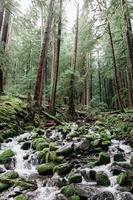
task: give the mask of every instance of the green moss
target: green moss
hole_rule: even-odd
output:
[[[36,145],[36,149],[37,151],[41,151],[45,148],[49,147],[49,144],[46,142],[40,142],[42,143],[37,143]]]
[[[80,200],[80,197],[76,195],[73,195],[71,198],[71,200]]]
[[[10,186],[11,185],[5,184],[4,184],[0,182],[0,192],[4,192],[3,191],[8,189]]]
[[[57,156],[55,151],[48,151],[46,154],[46,159],[45,157],[46,163],[50,162],[54,162],[57,161]]]
[[[94,164],[98,166],[98,165],[102,165],[110,163],[110,155],[109,157],[108,153],[101,152],[99,155],[99,160]]]
[[[67,163],[62,163],[64,164],[57,165],[54,169],[54,174],[56,172],[60,175],[64,175],[68,174],[71,170],[72,168],[71,164]]]
[[[7,159],[12,157],[16,155],[15,154],[11,149],[7,149],[9,150],[6,150],[2,153],[0,155],[0,163],[2,164],[6,163]]]
[[[49,146],[50,151],[56,151],[58,149],[55,143],[50,143]]]
[[[104,186],[108,187],[110,185],[110,181],[107,175],[103,172],[98,172],[96,175],[96,181],[98,185]]]
[[[43,138],[42,137],[34,139],[32,144],[34,149],[35,149],[38,147],[36,146],[42,143],[45,143],[47,141]]]
[[[67,185],[69,186],[65,186],[61,188],[61,193],[65,195],[65,196],[69,198],[70,197],[74,195],[74,187],[73,189],[72,185]]]
[[[68,178],[69,183],[81,183],[82,181],[82,175],[78,173],[74,174],[76,173],[70,173],[69,177]]]
[[[37,168],[36,168],[39,174],[42,175],[46,176],[47,175],[53,175],[53,170],[55,166],[55,164],[53,163],[49,163],[45,164],[42,164],[37,166]]]
[[[8,179],[15,179],[19,177],[19,174],[18,173],[14,171],[9,171],[11,172],[7,172],[2,175],[1,178]]]
[[[122,173],[118,175],[120,176],[117,177],[117,183],[121,186],[125,186],[127,182],[127,174],[126,173]]]
[[[18,195],[20,196],[15,197],[15,200],[28,200],[28,198],[27,197],[23,195]]]

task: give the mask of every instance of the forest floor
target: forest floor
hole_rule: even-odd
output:
[[[133,144],[133,111],[129,110],[123,113],[101,113],[92,119],[88,115],[85,118],[79,119],[75,122],[66,122],[62,120],[62,116],[57,116],[56,121],[52,118],[41,113],[41,115],[35,114],[33,119],[33,113],[26,103],[19,99],[6,96],[0,96],[0,140],[1,144],[0,157],[0,200],[12,199],[19,200],[35,199],[46,200],[104,200],[106,199],[111,200],[133,200],[133,156],[132,152]],[[63,122],[57,125],[58,120]]]

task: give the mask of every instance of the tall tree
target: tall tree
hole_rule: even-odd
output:
[[[59,12],[58,25],[58,29],[57,38],[54,39],[53,44],[53,59],[52,68],[51,85],[50,102],[50,110],[53,111],[55,107],[56,94],[57,86],[58,69],[59,67],[60,51],[61,37],[62,21],[62,2],[63,4],[62,0],[59,0]]]
[[[46,72],[47,56],[48,46],[50,35],[51,25],[52,21],[53,13],[54,4],[55,0],[51,0],[49,6],[49,11],[48,9],[49,14],[48,16],[46,29],[44,35],[43,43],[41,52],[39,64],[38,68],[38,72],[37,77],[35,89],[34,98],[36,105],[40,106],[42,105],[43,95],[43,91],[45,87],[45,78]]]
[[[79,21],[79,4],[77,4],[77,15],[76,22],[75,33],[74,46],[72,58],[72,69],[73,71],[71,75],[70,82],[69,97],[69,104],[68,113],[72,118],[75,114],[75,105],[74,100],[75,96],[74,85],[75,74],[76,70],[77,58],[77,53],[78,41],[78,37]]]

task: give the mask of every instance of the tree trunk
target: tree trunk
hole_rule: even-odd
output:
[[[0,35],[1,33],[2,25],[4,12],[4,0],[1,0],[0,5]]]
[[[40,107],[42,105],[43,95],[43,91],[45,87],[44,85],[45,83],[46,63],[47,65],[47,56],[48,46],[50,34],[52,20],[54,4],[55,0],[51,0],[49,6],[49,14],[47,22],[46,30],[44,34],[44,36],[42,48],[41,52],[39,65],[38,70],[37,78],[36,83],[34,96],[35,104]]]
[[[123,104],[120,92],[120,87],[118,77],[118,73],[117,69],[116,60],[115,54],[113,41],[112,37],[111,26],[110,28],[110,24],[109,20],[107,25],[108,29],[108,32],[110,40],[111,49],[112,53],[112,58],[114,71],[115,79],[115,84],[117,95],[119,106],[120,109],[123,109]]]
[[[0,94],[3,93],[3,72],[1,68],[0,69]]]
[[[128,77],[128,81],[129,97],[129,106],[132,107],[133,105],[133,37],[131,21],[129,13],[128,4],[127,6],[127,1],[125,0],[121,0],[121,2],[123,13],[125,28],[125,36],[127,44],[128,56],[128,64],[127,69],[128,75],[127,73]]]
[[[68,113],[70,116],[74,116],[75,115],[75,111],[74,96],[75,96],[74,93],[74,83],[75,75],[77,60],[77,51],[78,41],[78,37],[79,21],[79,3],[77,6],[77,15],[76,24],[75,33],[74,48],[72,59],[72,68],[73,72],[71,76],[70,82],[69,97],[69,106]]]
[[[51,83],[51,87],[50,102],[50,109],[53,113],[55,106],[56,96],[57,84],[58,72],[59,66],[60,52],[61,36],[62,20],[62,0],[59,0],[60,4],[58,24],[58,35],[53,44],[53,59],[52,70]]]

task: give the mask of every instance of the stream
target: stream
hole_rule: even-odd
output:
[[[52,181],[51,177],[45,177],[38,175],[38,173],[36,169],[38,162],[36,158],[35,152],[32,148],[32,144],[31,146],[28,150],[24,150],[21,148],[25,141],[31,142],[32,140],[32,135],[36,133],[26,133],[24,134],[11,139],[7,139],[1,146],[1,148],[0,153],[1,153],[7,149],[10,149],[14,151],[16,155],[15,156],[15,161],[11,163],[10,170],[14,170],[19,173],[20,177],[26,179],[24,180],[36,181],[38,187],[37,190],[33,191],[26,191],[25,193],[28,197],[29,200],[56,200],[57,198],[56,197],[60,192],[59,188],[51,183]],[[97,166],[96,166],[92,169],[96,171],[104,171],[109,177],[111,183],[109,187],[97,186],[97,185],[95,181],[88,181],[83,178],[82,183],[76,185],[86,190],[86,188],[92,188],[92,190],[97,190],[101,192],[105,192],[106,191],[110,192],[114,195],[114,199],[117,200],[129,200],[133,199],[133,195],[127,191],[124,190],[122,191],[118,189],[117,181],[116,180],[117,176],[113,175],[111,171],[111,166],[114,161],[113,158],[115,153],[117,153],[119,147],[123,153],[124,151],[126,163],[130,163],[131,156],[133,152],[131,147],[123,142],[125,141],[112,140],[111,144],[108,151],[111,159],[111,161],[109,164]],[[60,132],[54,130],[49,133],[49,137],[50,137],[52,141],[58,140],[58,145],[59,149],[62,145],[67,144],[69,144],[73,141],[75,146],[79,144],[80,142],[77,138],[73,138],[72,141],[67,140],[63,140],[62,136],[61,136]],[[12,194],[14,194],[14,192],[19,193],[21,188],[17,187],[16,188],[12,188],[0,194],[0,200],[13,200],[14,198]],[[91,170],[83,161],[81,166],[77,167],[77,170],[88,172]],[[2,167],[7,171],[9,170],[5,169],[3,165],[0,165],[0,167]],[[129,196],[127,197],[122,194],[128,194]],[[71,131],[72,132],[74,131],[74,127]],[[93,198],[89,197],[88,200]],[[107,198],[107,200],[110,200],[110,198]],[[97,200],[101,200],[103,199],[99,199]]]

